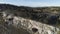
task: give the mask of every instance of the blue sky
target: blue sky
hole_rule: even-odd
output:
[[[11,4],[17,5],[20,6],[28,6],[35,7],[48,6],[60,6],[60,0],[0,0],[0,3]]]

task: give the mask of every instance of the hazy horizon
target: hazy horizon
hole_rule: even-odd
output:
[[[19,6],[23,6],[36,7],[41,7],[54,6],[60,6],[60,0],[0,0],[0,4],[11,4]]]

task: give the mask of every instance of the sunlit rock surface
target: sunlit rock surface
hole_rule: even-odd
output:
[[[60,30],[59,28],[51,25],[46,24],[39,22],[29,19],[24,18],[17,16],[15,16],[11,14],[7,16],[7,14],[5,13],[3,13],[3,18],[5,21],[5,23],[3,27],[0,26],[0,27],[4,29],[5,30],[1,33],[3,34],[57,34]],[[6,33],[4,33],[4,32],[5,32]]]
[[[60,7],[34,7],[36,8],[32,7],[22,6],[18,6],[7,4],[0,4],[0,34],[60,34]]]

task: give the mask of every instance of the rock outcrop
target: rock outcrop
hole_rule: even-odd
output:
[[[59,12],[60,14],[59,10],[60,12],[59,7],[57,10],[56,8],[58,7],[51,7],[53,8],[48,7],[44,7],[38,8],[31,7],[17,6],[6,4],[0,4],[0,34],[60,34],[60,16]],[[52,9],[53,9],[53,10],[52,11]],[[55,9],[56,9],[56,10],[55,11]]]
[[[2,15],[4,15],[3,18],[5,20],[5,24],[4,24],[6,28],[8,28],[9,30],[11,30],[11,32],[9,34],[11,33],[12,34],[13,33],[14,34],[15,33],[15,31],[14,32],[12,32],[12,30],[14,30],[14,29],[16,30],[16,29],[23,30],[23,32],[22,31],[19,31],[19,33],[22,32],[21,34],[24,34],[25,33],[25,34],[57,34],[60,30],[58,27],[52,26],[51,25],[44,24],[40,22],[38,22],[30,19],[25,19],[25,18],[19,17],[19,16],[17,17],[17,16],[14,16],[11,14],[7,16],[7,14],[6,13]],[[14,26],[12,27],[12,26]],[[14,28],[14,27],[16,27]],[[15,28],[17,28],[15,29]]]

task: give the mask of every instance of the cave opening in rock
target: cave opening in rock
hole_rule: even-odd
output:
[[[39,30],[36,28],[32,28],[33,33],[34,32],[37,32]]]
[[[9,18],[9,21],[13,20],[13,18]]]

